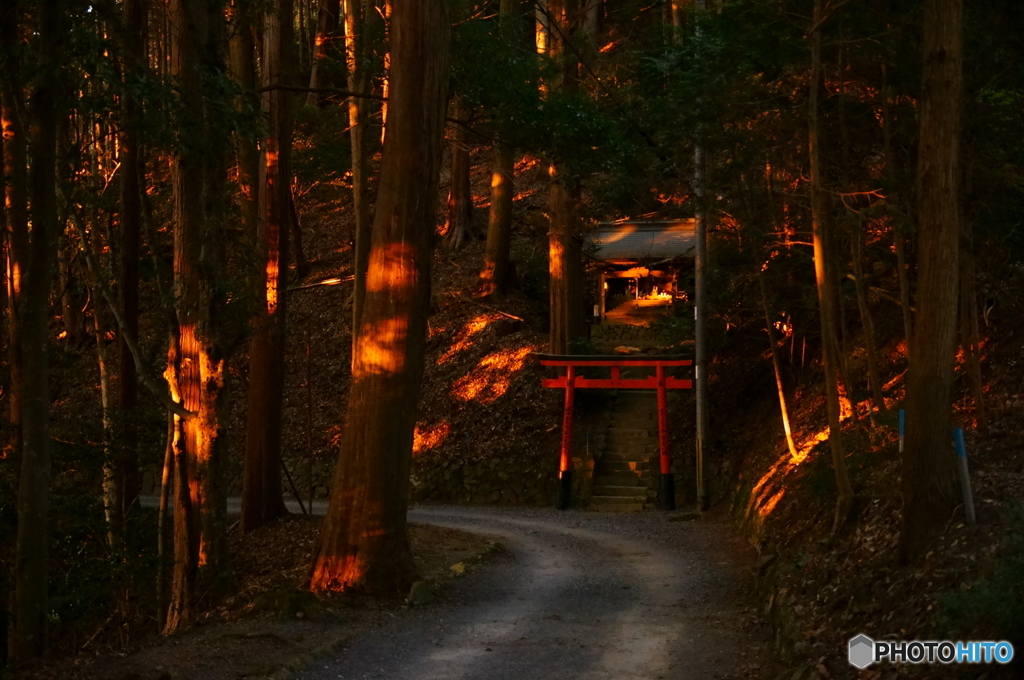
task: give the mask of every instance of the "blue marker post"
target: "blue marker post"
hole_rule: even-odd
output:
[[[971,487],[969,477],[964,433],[962,428],[956,427],[953,432],[957,455],[957,469],[964,501],[965,512],[968,524],[971,528],[976,525],[976,516]]]
[[[904,443],[905,421],[905,410],[900,408],[899,413],[898,429],[899,439],[899,452],[902,454],[904,450]]]

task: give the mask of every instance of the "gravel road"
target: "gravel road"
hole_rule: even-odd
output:
[[[671,515],[652,511],[617,515],[539,509],[420,506],[410,510],[410,521],[444,526],[493,536],[508,550],[448,583],[438,604],[397,619],[355,640],[333,657],[321,660],[296,675],[301,680],[384,678],[392,680],[664,679],[768,678],[768,630],[756,622],[750,570],[752,559],[725,522],[705,519],[697,522],[667,521]]]

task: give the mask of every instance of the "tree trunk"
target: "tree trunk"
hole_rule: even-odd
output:
[[[353,361],[357,330],[360,325],[365,294],[372,228],[370,221],[367,187],[368,167],[368,146],[366,101],[356,97],[349,97],[348,105],[352,170],[353,208],[355,252],[355,276],[353,294]],[[348,70],[348,86],[351,92],[364,92],[369,88],[368,67],[365,63],[367,53],[366,34],[375,10],[370,4],[370,0],[345,0],[346,59]]]
[[[179,336],[169,352],[167,377],[176,400],[194,416],[177,421],[180,432],[174,455],[175,500],[174,513],[174,569],[168,614],[164,630],[168,634],[189,623],[198,568],[220,580],[224,566],[223,509],[217,484],[219,441],[219,398],[223,385],[223,359],[214,331],[214,277],[219,272],[219,240],[214,212],[223,201],[216,193],[221,186],[221,141],[215,133],[207,105],[218,96],[204,87],[203,71],[218,69],[221,13],[217,4],[208,0],[171,0],[171,76],[177,79],[183,115],[182,133],[191,135],[190,144],[179,144],[173,165],[174,299]]]
[[[512,207],[514,195],[514,151],[511,146],[499,140],[495,143],[491,187],[491,197],[484,265],[480,275],[481,283],[480,292],[485,296],[503,293],[506,287],[510,257],[510,249],[512,230]]]
[[[31,219],[20,300],[21,344],[23,368],[23,387],[21,396],[22,464],[18,493],[18,523],[14,573],[15,585],[10,659],[15,665],[40,656],[45,652],[48,614],[48,526],[50,459],[50,404],[47,324],[58,234],[56,197],[57,95],[60,59],[54,54],[62,46],[60,7],[55,0],[41,0],[39,7],[39,53],[35,55],[37,74],[30,105],[32,169],[30,179]]]
[[[234,136],[236,168],[235,174],[241,206],[243,233],[247,243],[255,243],[259,211],[260,189],[258,185],[260,158],[256,140],[236,132]],[[231,37],[229,43],[229,69],[233,80],[243,92],[253,92],[256,88],[256,76],[254,32],[253,4],[235,0],[233,8]],[[248,103],[242,95],[235,100],[235,110],[241,116],[247,112]]]
[[[142,194],[144,190],[144,178],[140,147],[140,103],[127,92],[124,99],[124,120],[121,143],[123,181],[121,223],[122,232],[119,276],[121,309],[131,338],[139,338],[139,252],[142,216]],[[134,414],[138,401],[138,378],[132,354],[122,332],[119,336],[118,351],[118,400],[120,441],[118,448],[117,484],[118,490],[117,507],[123,520],[139,495],[138,438]],[[125,0],[124,15],[127,37],[125,60],[125,73],[137,73],[146,68],[146,45],[148,38],[148,2],[144,0]]]
[[[455,98],[452,107],[452,117],[456,121],[452,126],[451,149],[451,179],[445,224],[445,241],[447,246],[454,250],[459,249],[466,238],[470,236],[473,226],[473,204],[471,184],[471,161],[468,140],[469,136],[465,126],[472,113],[460,98]]]
[[[821,0],[815,0],[813,22],[815,28],[811,36],[811,65],[808,119],[808,147],[810,160],[811,210],[815,271],[821,323],[829,428],[829,439],[838,494],[833,527],[833,536],[837,534],[845,524],[853,503],[853,491],[846,466],[841,433],[837,367],[838,362],[833,305],[834,297],[831,290],[830,269],[828,261],[829,253],[824,226],[824,205],[820,174],[819,126],[818,98],[822,75],[821,56]]]
[[[336,38],[340,8],[340,0],[320,0],[316,27],[315,42],[313,50],[309,86],[311,90],[324,89],[332,86],[327,76],[325,64],[332,49],[332,43]],[[312,90],[307,96],[306,105],[311,107],[323,104],[327,99]]]
[[[963,0],[925,0],[923,11],[923,63],[918,162],[918,202],[919,255],[915,341],[911,344],[906,403],[906,432],[902,478],[904,509],[899,548],[901,561],[915,561],[924,556],[946,523],[953,505],[956,480],[950,431],[952,390],[957,323],[957,289],[960,228],[958,158],[962,96]]]
[[[549,204],[549,273],[550,319],[549,351],[553,354],[569,354],[572,339],[580,335],[582,330],[582,310],[574,305],[582,297],[577,289],[581,284],[576,275],[581,268],[574,260],[579,258],[580,250],[575,234],[578,228],[576,197],[578,190],[578,179],[571,174],[564,160],[559,159],[552,162],[549,168],[550,185]],[[578,0],[550,0],[548,7],[551,22],[558,28],[549,34],[549,54],[560,66],[558,75],[551,88],[573,93],[578,87],[578,61],[566,43],[573,36],[578,20]]]
[[[862,256],[862,234],[858,226],[851,234],[851,246],[855,280],[856,293],[865,339],[870,387],[875,409],[883,413],[886,409],[880,378],[873,320],[868,303],[866,285],[864,279]]]
[[[244,464],[242,508],[242,531],[251,531],[276,518],[287,513],[282,496],[281,473],[281,436],[284,378],[285,330],[288,258],[288,229],[291,218],[291,121],[290,112],[292,95],[284,90],[274,90],[263,93],[263,108],[269,132],[265,141],[261,174],[261,205],[257,244],[260,261],[264,265],[257,278],[257,309],[253,318],[249,362],[249,386],[247,403],[246,450]],[[290,84],[292,76],[292,0],[278,0],[272,11],[267,14],[264,27],[263,78],[265,86],[275,83]]]
[[[356,336],[352,383],[344,434],[330,502],[311,572],[311,587],[315,590],[363,589],[370,592],[404,592],[416,578],[405,525],[413,432],[422,374],[429,292],[430,263],[448,81],[449,19],[445,1],[395,1],[391,32],[392,74],[389,128],[383,152],[381,186],[377,203],[363,321]]]
[[[796,458],[798,453],[791,429],[789,412],[786,399],[777,338],[768,303],[768,298],[764,270],[758,272],[758,278],[768,337],[772,353],[772,360],[779,402],[781,417],[791,457]]]

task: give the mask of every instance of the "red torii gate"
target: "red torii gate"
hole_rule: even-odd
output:
[[[660,468],[660,501],[665,510],[675,509],[674,479],[671,473],[667,410],[667,389],[692,389],[692,380],[666,375],[666,367],[691,366],[692,360],[674,356],[652,356],[619,355],[605,356],[536,354],[542,366],[565,368],[565,374],[554,378],[542,378],[542,387],[565,389],[565,394],[557,505],[558,509],[568,509],[571,503],[571,441],[574,398],[574,390],[578,388],[621,389],[653,389],[657,391]],[[577,369],[592,367],[610,368],[610,378],[589,378],[577,375]],[[653,367],[656,374],[642,378],[622,378],[622,368]]]

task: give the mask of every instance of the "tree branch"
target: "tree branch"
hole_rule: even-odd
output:
[[[122,311],[115,302],[113,294],[100,275],[99,266],[86,244],[87,240],[85,229],[74,210],[69,212],[78,232],[81,242],[81,248],[86,260],[91,275],[114,316],[123,339],[133,359],[139,379],[143,384],[167,410],[183,419],[194,417],[196,413],[187,410],[179,403],[174,401],[166,387],[160,385],[149,373],[142,361],[140,349],[128,329],[127,323]]]

